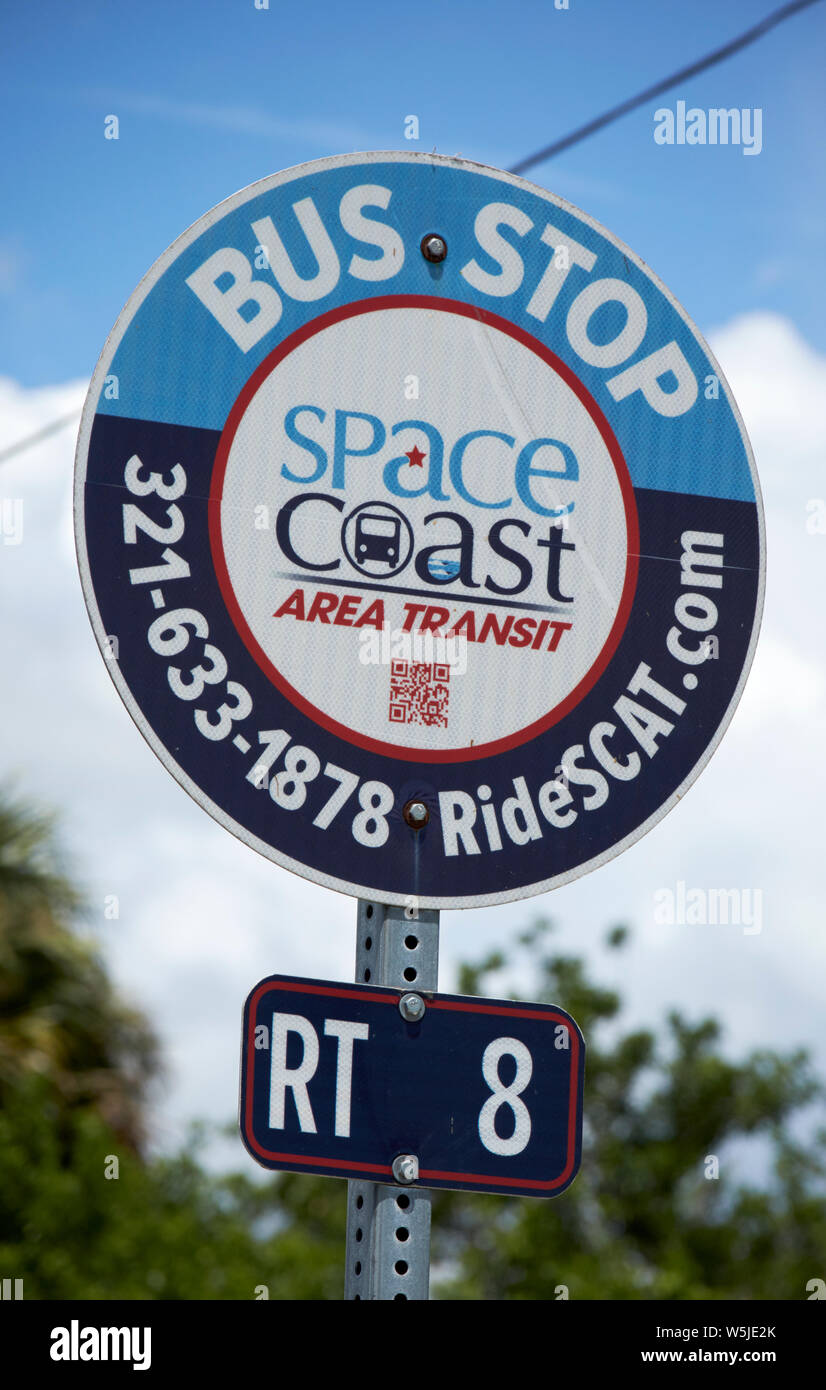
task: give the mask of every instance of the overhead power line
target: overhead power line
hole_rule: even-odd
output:
[[[507,172],[519,174],[537,164],[547,160],[585,139],[639,106],[673,87],[677,84],[722,61],[754,42],[786,19],[821,0],[792,0],[742,34],[716,50],[600,115],[567,135],[511,166]],[[0,452],[0,464],[44,439],[78,417],[76,411],[57,420]]]
[[[544,162],[598,131],[634,109],[685,80],[724,60],[755,41],[780,23],[820,0],[792,0],[738,37],[707,55],[609,110],[549,145],[511,166],[507,172],[518,174],[539,163]]]
[[[56,432],[77,418],[81,411],[76,410],[54,421],[32,434],[18,441],[0,452],[0,464],[20,453]]]

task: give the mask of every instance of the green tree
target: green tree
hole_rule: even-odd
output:
[[[8,799],[0,802],[0,1105],[28,1079],[41,1078],[59,1111],[60,1124],[66,1124],[75,1110],[91,1107],[132,1151],[138,1151],[143,1139],[143,1116],[150,1085],[159,1072],[158,1045],[143,1017],[118,999],[92,946],[69,929],[82,910],[81,896],[62,870],[51,819]]]

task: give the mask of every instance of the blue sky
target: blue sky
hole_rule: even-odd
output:
[[[434,149],[505,166],[734,36],[777,8],[765,0],[668,0],[571,0],[568,11],[555,9],[553,0],[402,5],[320,3],[257,10],[252,0],[141,0],[127,6],[99,0],[48,1],[7,7],[0,23],[3,210],[0,229],[0,371],[30,386],[89,374],[117,314],[138,280],[169,243],[207,209],[250,181],[304,160],[352,149]],[[814,346],[826,346],[823,306],[823,229],[826,5],[814,5],[728,61],[698,76],[528,175],[594,215],[646,259],[704,330],[751,308],[787,312]],[[747,157],[739,147],[655,145],[653,111],[681,99],[701,107],[762,108],[763,150]],[[404,117],[419,116],[420,142],[404,141]],[[104,140],[104,117],[119,115],[120,140]]]

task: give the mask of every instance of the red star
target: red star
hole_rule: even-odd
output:
[[[417,446],[415,446],[411,451],[406,452],[405,456],[409,459],[411,468],[413,466],[423,467],[423,461],[427,455],[419,450]]]

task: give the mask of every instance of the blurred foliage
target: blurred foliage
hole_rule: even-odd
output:
[[[162,1159],[147,1156],[145,1112],[160,1070],[157,1040],[143,1016],[120,1001],[93,946],[72,928],[82,913],[81,897],[61,870],[51,820],[5,798],[0,801],[0,1274],[23,1279],[27,1299],[168,1299],[255,1298],[257,1286],[267,1285],[270,1298],[337,1298],[341,1294],[344,1229],[343,1182],[309,1188],[292,1174],[259,1183],[239,1175],[216,1179],[197,1163],[202,1133],[196,1126],[182,1154]]]
[[[147,1092],[159,1069],[158,1046],[145,1018],[119,1001],[94,950],[69,929],[82,906],[79,893],[61,871],[51,820],[7,799],[0,801],[0,1104],[33,1077],[42,1077],[57,1104],[62,1122],[91,1105],[119,1138],[135,1149],[140,1144]]]
[[[161,1159],[147,1152],[145,1116],[159,1072],[158,1044],[144,1018],[119,1000],[94,949],[75,929],[83,903],[59,866],[51,823],[6,799],[0,803],[0,1273],[24,1280],[25,1298],[254,1299],[266,1285],[270,1299],[337,1299],[342,1293],[346,1189],[343,1181],[286,1174],[253,1180],[245,1174],[211,1175],[199,1161],[205,1133],[196,1126],[182,1153]],[[661,1033],[619,1030],[620,996],[588,981],[582,960],[548,952],[549,924],[540,920],[519,936],[509,956],[500,951],[461,969],[460,992],[504,994],[501,982],[514,960],[535,979],[528,996],[563,1006],[577,1019],[587,1043],[583,1168],[571,1188],[551,1201],[444,1192],[434,1195],[434,1295],[461,1300],[531,1299],[587,1298],[805,1298],[808,1280],[826,1276],[826,1132],[802,1147],[790,1137],[790,1121],[823,1095],[805,1052],[758,1051],[736,1064],[720,1052],[720,1025],[711,1018],[692,1024],[673,1012]],[[772,1161],[772,1180],[758,1188],[739,1183],[723,1150],[745,1136],[762,1136]],[[609,951],[623,949],[628,929],[616,926],[605,939]],[[719,1179],[704,1176],[708,1155],[721,1159]]]
[[[761,1048],[738,1064],[724,1059],[719,1049],[721,1027],[713,1018],[693,1024],[672,1011],[660,1035],[644,1029],[622,1034],[614,1022],[620,1013],[619,995],[589,983],[581,960],[547,951],[550,924],[540,920],[518,940],[537,977],[530,998],[560,1005],[575,1017],[587,1041],[582,1169],[570,1189],[550,1201],[439,1193],[434,1203],[434,1252],[449,1273],[440,1285],[440,1296],[467,1299],[553,1299],[561,1297],[601,1299],[803,1299],[808,1280],[826,1275],[826,1131],[803,1146],[790,1137],[790,1120],[825,1094],[803,1049],[784,1055]],[[761,1136],[773,1177],[764,1187],[752,1187],[728,1175],[737,1167],[723,1152],[748,1136]],[[504,962],[490,957],[476,967],[464,967],[461,988],[474,993],[492,993],[487,980]],[[607,950],[622,950],[630,934],[619,926],[606,936]],[[719,1178],[705,1177],[710,1156],[719,1159]]]
[[[341,1296],[344,1229],[343,1183],[308,1191],[293,1174],[258,1186],[245,1177],[215,1178],[200,1167],[196,1143],[174,1158],[145,1160],[119,1143],[93,1108],[76,1107],[63,1121],[45,1080],[29,1076],[0,1109],[0,1271],[23,1280],[26,1299],[255,1299],[264,1284],[271,1299],[335,1299]],[[111,1155],[118,1156],[118,1178],[105,1177]],[[272,1229],[274,1216],[280,1229],[263,1236],[258,1230],[263,1216]]]

